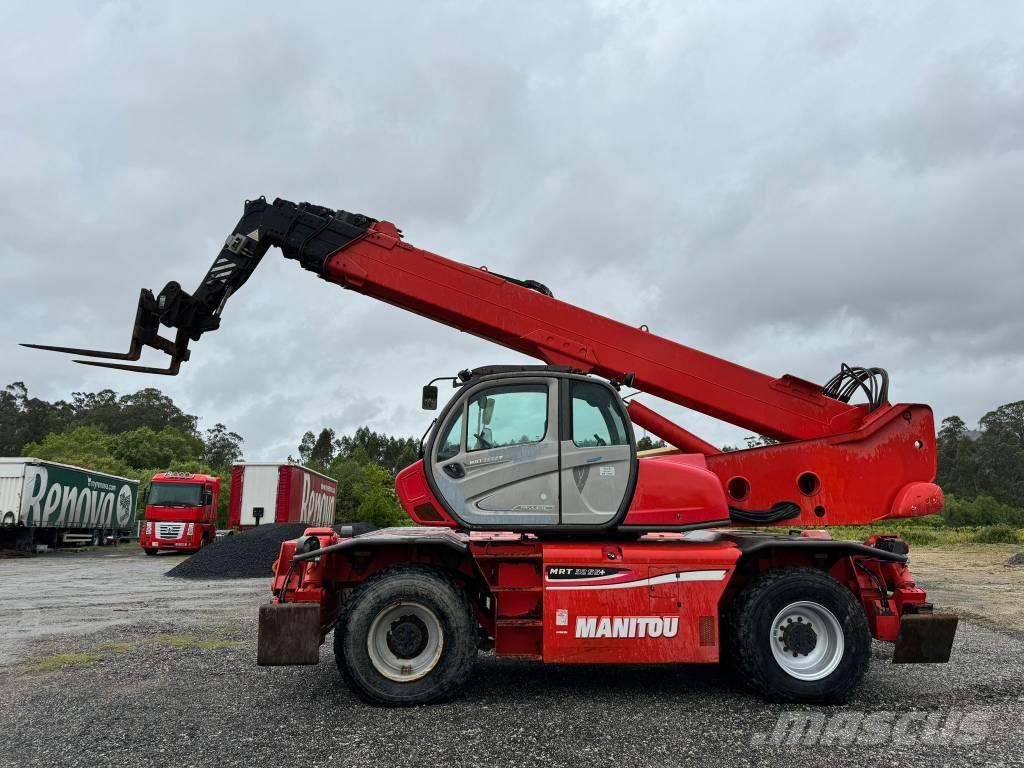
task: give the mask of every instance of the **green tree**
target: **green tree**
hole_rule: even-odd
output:
[[[967,498],[975,497],[978,493],[978,452],[976,442],[969,437],[966,423],[958,416],[954,415],[943,419],[937,440],[937,481],[947,493]]]
[[[321,430],[311,450],[309,459],[312,464],[325,468],[331,464],[337,451],[337,442],[335,438],[335,433],[333,429],[325,428]]]
[[[327,474],[338,481],[336,509],[336,520],[347,522],[361,520],[380,526],[407,525],[411,522],[399,503],[394,488],[394,478],[388,470],[369,461],[338,455],[327,469]]]
[[[19,456],[27,443],[42,441],[50,432],[61,431],[68,414],[66,408],[62,409],[46,401],[30,397],[27,388],[23,382],[14,382],[0,391],[0,455],[9,456]]]
[[[81,426],[64,433],[52,433],[39,442],[31,442],[24,446],[22,455],[55,462],[65,463],[119,475],[128,475],[132,468],[122,460],[114,456],[112,451],[113,437],[94,427]]]
[[[171,426],[188,435],[198,436],[197,417],[183,412],[170,397],[155,388],[145,388],[134,393],[121,396],[110,390],[104,390],[97,393],[74,393],[72,397],[72,408],[75,422],[96,426],[109,433],[118,433],[148,427],[156,432],[167,426]]]
[[[384,468],[394,475],[419,458],[419,441],[412,437],[396,437],[376,432],[363,426],[358,428],[352,436],[342,436],[337,442],[338,451],[341,455],[359,460],[372,462]]]
[[[198,461],[204,452],[204,446],[202,441],[171,426],[166,426],[158,432],[148,427],[142,427],[115,435],[110,439],[110,452],[116,458],[135,469],[169,467],[174,463]]]
[[[665,441],[660,439],[654,440],[649,435],[645,435],[637,441],[637,451],[649,450],[666,447]]]
[[[230,468],[232,464],[241,458],[243,438],[237,433],[227,430],[224,424],[217,422],[213,428],[207,430],[204,443],[203,458],[206,464],[219,470]]]
[[[1024,400],[1006,404],[984,415],[979,422],[981,434],[977,441],[977,475],[978,491],[986,493],[1005,503],[1024,507]]]

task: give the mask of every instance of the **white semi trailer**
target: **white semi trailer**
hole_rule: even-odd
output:
[[[110,537],[123,538],[132,535],[135,525],[138,481],[78,467],[32,458],[0,458],[0,546],[33,551],[38,543],[53,547],[75,543],[102,544]]]

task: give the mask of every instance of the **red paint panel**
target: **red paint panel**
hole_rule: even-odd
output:
[[[717,630],[713,644],[707,643],[709,617],[713,628],[717,627],[718,602],[729,581],[738,552],[731,544],[718,543],[681,545],[665,542],[612,543],[544,544],[544,661],[560,663],[650,663],[713,662],[718,660]],[[608,569],[622,569],[609,578],[603,575],[587,577],[589,570],[598,572]],[[553,574],[575,569],[576,578],[553,578]]]
[[[292,481],[295,468],[289,465],[283,465],[278,468],[278,480],[274,522],[282,523],[298,522],[298,504],[293,501],[291,493],[293,485]]]
[[[639,462],[636,491],[624,521],[625,525],[660,526],[684,525],[727,520],[729,515],[722,484],[718,477],[706,468],[704,457],[696,454],[643,457]]]
[[[399,500],[403,508],[412,520],[420,526],[458,527],[434,496],[426,480],[424,462],[419,460],[399,472],[396,478],[395,485]]]
[[[337,485],[335,481],[321,476],[297,465],[282,465],[280,469],[276,522],[303,522],[313,526],[332,526],[335,520]]]
[[[943,502],[941,491],[931,483],[935,476],[937,455],[933,417],[930,408],[922,405],[899,405],[877,414],[860,431],[811,440],[707,456],[707,467],[718,476],[723,487],[729,488],[732,478],[745,478],[749,492],[744,498],[728,500],[736,507],[752,510],[768,509],[780,501],[795,501],[801,508],[801,516],[780,523],[785,526],[865,524],[892,516],[924,515],[939,511]],[[801,476],[813,474],[813,481],[801,488]]]
[[[229,528],[238,528],[240,525],[242,492],[244,480],[244,467],[235,465],[232,469],[231,497],[229,503]]]

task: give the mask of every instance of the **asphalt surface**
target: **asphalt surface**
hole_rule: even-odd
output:
[[[481,656],[465,693],[452,703],[408,709],[373,708],[359,702],[341,684],[328,643],[317,667],[259,668],[255,665],[256,608],[268,595],[268,579],[208,582],[164,578],[162,574],[181,559],[173,557],[148,558],[122,547],[119,551],[52,555],[29,560],[0,560],[0,735],[0,766],[322,766],[401,766],[972,765],[1024,765],[1024,636],[962,623],[950,665],[890,666],[890,646],[876,644],[870,672],[849,706],[801,709],[767,703],[748,692],[717,667],[548,667]],[[785,728],[796,717],[822,718],[822,731]],[[924,742],[944,738],[929,730],[929,717],[946,727],[947,744]]]

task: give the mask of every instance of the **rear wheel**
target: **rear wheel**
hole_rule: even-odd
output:
[[[337,622],[335,630],[335,657],[343,678],[361,698],[374,704],[395,706],[419,704],[443,700],[457,692],[470,676],[477,652],[477,624],[465,592],[443,572],[423,566],[400,566],[383,571],[365,582],[353,592]]]
[[[732,605],[729,628],[732,662],[747,684],[766,698],[792,702],[839,703],[844,702],[868,669],[870,654],[870,635],[864,611],[850,590],[825,573],[811,568],[790,568],[766,572],[738,594]]]

